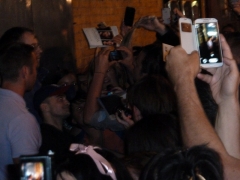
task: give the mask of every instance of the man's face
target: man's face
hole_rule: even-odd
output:
[[[51,115],[51,116],[65,119],[66,118],[70,115],[69,104],[70,106],[70,104],[66,98],[66,96],[62,94],[63,95],[59,95],[48,97],[46,102],[48,105],[48,111]]]
[[[35,36],[35,35],[30,32],[25,32],[22,36],[20,42],[30,45],[34,47],[35,52],[38,62],[40,61],[40,56],[42,52],[42,50],[39,45],[38,42],[38,41]]]
[[[34,53],[32,53],[32,67],[28,67],[29,70],[28,71],[29,73],[27,74],[26,81],[26,90],[29,91],[33,89],[31,88],[33,88],[37,78],[37,69],[39,65],[38,61],[36,57],[36,54]]]

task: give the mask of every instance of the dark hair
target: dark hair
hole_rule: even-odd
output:
[[[146,54],[144,60],[143,58],[142,64],[141,73],[145,73],[149,75],[161,75],[165,77],[167,77],[167,73],[165,69],[165,62],[163,61],[162,44],[158,43],[153,43],[155,44],[151,44],[144,47],[142,51]]]
[[[240,57],[239,53],[240,47],[240,32],[232,32],[234,33],[230,33],[226,35],[225,34],[226,40],[228,43],[230,47],[234,58],[237,62],[239,65],[240,63]]]
[[[0,73],[3,81],[6,80],[12,81],[16,81],[19,76],[19,70],[24,66],[26,66],[30,68],[31,71],[32,69],[33,62],[32,57],[32,52],[34,52],[34,48],[32,46],[21,43],[16,43],[6,46],[0,50]]]
[[[127,155],[130,155],[134,153],[149,152],[160,152],[166,149],[167,148],[177,148],[182,146],[181,135],[180,131],[179,122],[176,118],[170,115],[164,114],[160,114],[158,115],[150,116],[146,118],[144,118],[134,124],[128,131],[125,138],[125,151]]]
[[[127,94],[127,99],[130,106],[136,106],[140,111],[143,118],[148,116],[150,115],[159,114],[176,113],[176,100],[174,91],[172,86],[164,77],[160,76],[146,76],[129,88],[129,90]]]
[[[75,77],[76,75],[74,71],[71,71],[67,69],[61,69],[55,72],[51,72],[46,76],[42,82],[43,86],[44,85],[59,84],[57,83],[64,77],[70,74],[73,74]]]
[[[78,180],[92,179],[93,180],[111,180],[111,177],[104,175],[101,174],[98,169],[95,163],[89,155],[83,154],[78,154],[73,157],[70,158],[69,161],[59,166],[56,171],[56,177],[58,174],[61,178],[61,173],[64,172],[68,173],[68,174],[73,176]]]
[[[30,29],[25,27],[13,27],[11,28],[6,31],[5,32],[1,37],[0,40],[0,48],[1,48],[9,44],[17,42],[20,42],[23,34],[26,32],[29,32],[33,34],[33,30]]]
[[[78,180],[83,180],[87,179],[96,180],[111,180],[113,179],[109,176],[101,174],[92,158],[89,155],[85,154],[78,154],[74,156],[73,156],[65,163],[61,165],[57,168],[56,175],[60,174],[65,171],[66,172],[73,176]],[[115,172],[116,178],[119,180],[132,180],[132,179],[129,173],[126,168],[121,162],[114,154],[109,151],[101,149],[94,149],[94,150],[108,161],[111,165]]]
[[[230,28],[234,31],[233,32],[236,32],[237,31],[236,27],[231,24],[228,24],[224,25],[221,29],[221,33],[225,34],[224,35],[224,36],[229,34],[230,33],[232,32],[225,31],[224,30],[224,29],[229,28]]]
[[[165,152],[160,153],[152,158],[148,163],[142,172],[139,180],[150,180],[148,179],[155,180],[188,180],[191,178],[195,180],[201,180],[200,176],[204,177],[207,180],[213,180],[211,179],[219,180],[223,180],[223,169],[220,157],[217,152],[205,146],[196,146],[184,151],[180,150],[176,151],[177,150],[169,150]]]

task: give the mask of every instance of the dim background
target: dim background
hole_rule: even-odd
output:
[[[126,6],[136,7],[135,22],[142,16],[147,15],[152,15],[161,16],[161,10],[164,5],[164,1],[160,0],[0,0],[0,36],[8,29],[14,26],[22,26],[32,28],[35,32],[39,40],[39,43],[44,51],[55,49],[57,53],[61,54],[63,49],[71,55],[68,56],[74,58],[67,58],[59,59],[59,61],[69,61],[76,66],[79,72],[83,72],[94,55],[95,49],[89,49],[87,41],[83,33],[82,28],[92,27],[96,27],[98,23],[103,22],[110,26],[116,26],[119,28],[124,15],[124,13]],[[204,1],[199,0],[198,2],[201,7],[202,16],[213,17],[218,18],[220,25],[229,22],[234,22],[237,20],[231,15],[231,11],[227,6],[227,0],[212,0]],[[155,33],[141,29],[137,29],[133,37],[133,45],[145,45],[155,41]]]

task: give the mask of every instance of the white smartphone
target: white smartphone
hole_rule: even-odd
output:
[[[195,28],[195,33],[197,41],[197,46],[200,58],[200,63],[203,68],[219,67],[223,65],[222,54],[222,50],[220,40],[218,23],[217,19],[213,18],[204,18],[200,19],[196,19],[194,24]]]
[[[200,65],[204,68],[219,67],[223,65],[222,56],[222,50],[221,46],[219,33],[218,22],[215,18],[206,18],[196,19],[193,26],[191,19],[185,18],[180,18],[179,21],[180,33],[181,45],[183,49],[185,49],[188,54],[189,54],[196,49],[199,53],[200,59]]]
[[[169,8],[163,8],[162,11],[162,15],[163,23],[166,24],[170,24],[171,20],[171,9]]]

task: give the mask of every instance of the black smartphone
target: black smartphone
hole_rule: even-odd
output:
[[[43,179],[50,180],[52,179],[51,166],[51,158],[48,156],[23,156],[21,157],[20,158],[20,162],[21,170],[20,168],[21,178],[19,179],[23,180],[34,179]]]
[[[98,98],[98,102],[101,106],[101,107],[107,111],[109,115],[114,114],[116,113],[118,108],[123,106],[122,100],[121,100],[122,98],[120,96],[116,95],[109,95],[107,96],[106,96]]]
[[[135,8],[131,7],[126,7],[125,12],[124,19],[124,23],[127,27],[128,26],[132,27],[133,25],[135,13]]]
[[[116,51],[111,51],[109,55],[109,61],[116,61],[124,59],[123,58],[121,51],[114,50]]]

